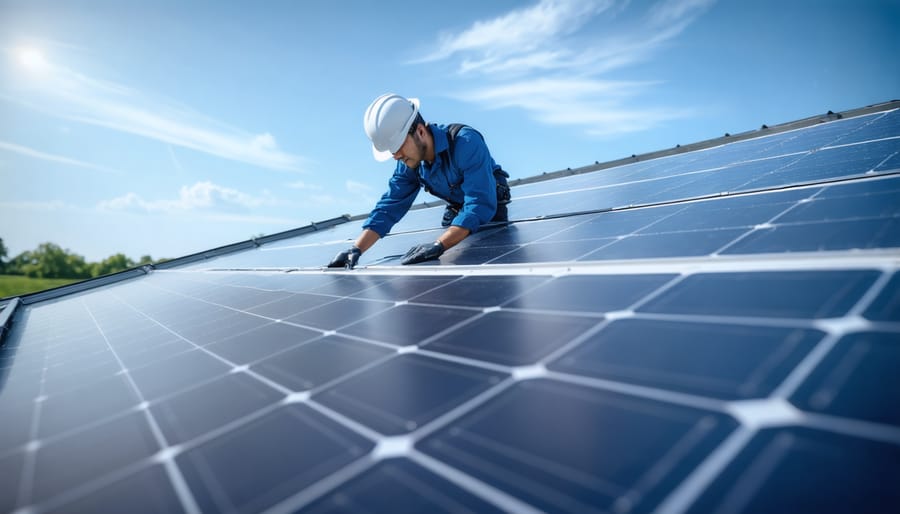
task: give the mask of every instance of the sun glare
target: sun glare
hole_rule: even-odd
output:
[[[33,48],[21,48],[16,50],[16,55],[18,60],[21,65],[30,70],[38,71],[43,69],[48,65],[42,53],[38,50]]]

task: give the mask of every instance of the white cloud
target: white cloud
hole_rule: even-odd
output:
[[[320,191],[324,189],[323,186],[312,184],[302,181],[295,181],[284,185],[287,187],[293,189],[315,191]]]
[[[642,8],[624,0],[540,0],[536,5],[514,10],[493,19],[476,21],[468,28],[456,34],[443,34],[436,45],[437,49],[412,62],[419,63],[451,61],[462,76],[479,75],[472,87],[456,85],[452,96],[464,101],[478,103],[487,108],[518,108],[530,113],[536,120],[547,124],[584,126],[586,133],[599,135],[644,130],[663,122],[692,115],[696,110],[688,108],[652,107],[652,91],[664,80],[636,81],[604,79],[604,74],[650,59],[667,43],[679,35],[698,17],[714,4],[716,0],[661,0],[639,13],[630,13],[629,8]],[[621,18],[626,14],[631,15],[627,20]]]
[[[372,186],[356,181],[350,180],[346,180],[345,187],[348,193],[348,198],[353,206],[363,206],[362,209],[367,209],[377,201],[380,191],[376,191]]]
[[[347,191],[353,194],[370,194],[375,190],[370,186],[360,182],[351,180],[347,180],[345,184]]]
[[[39,151],[32,148],[4,141],[0,141],[0,150],[3,150],[33,158],[67,165],[82,168],[108,173],[121,174],[119,171],[87,162],[58,155]]]
[[[321,206],[334,206],[339,205],[343,203],[336,197],[332,195],[328,194],[321,194],[319,195],[312,195],[305,200],[314,205]]]
[[[208,181],[202,181],[189,186],[182,186],[176,200],[147,200],[137,193],[131,192],[116,198],[100,202],[97,207],[101,210],[114,211],[134,210],[155,213],[168,213],[201,210],[218,210],[251,209],[280,204],[267,190],[260,196],[253,196],[234,189],[221,186]]]
[[[606,10],[614,5],[613,0],[543,0],[531,7],[516,10],[494,19],[483,21],[477,21],[468,29],[457,35],[443,34],[437,50],[414,62],[427,62],[445,59],[457,53],[478,51],[488,56],[490,60],[498,60],[508,55],[530,52],[541,48],[548,42],[558,37],[575,32],[593,16]]]
[[[95,125],[156,140],[206,153],[227,159],[242,162],[269,169],[300,171],[303,158],[280,150],[274,137],[268,132],[256,134],[228,126],[170,100],[155,98],[141,91],[119,84],[90,77],[48,61],[42,71],[41,77],[37,77],[25,87],[3,96],[21,104],[64,119]]]
[[[254,137],[251,143],[252,147],[263,151],[268,150],[272,150],[277,149],[277,144],[275,140],[274,136],[268,133],[264,133]]]
[[[713,4],[716,0],[664,0],[651,7],[649,19],[652,26],[662,27],[665,26],[679,26],[691,21],[695,17],[703,12]]]
[[[647,81],[608,81],[596,79],[537,79],[475,89],[466,94],[465,100],[482,103],[487,108],[519,108],[529,111],[536,120],[551,125],[584,125],[589,134],[600,136],[619,133],[646,130],[662,122],[689,116],[693,112],[688,109],[642,107],[630,107],[626,105],[630,98],[641,95],[647,89],[658,83]]]

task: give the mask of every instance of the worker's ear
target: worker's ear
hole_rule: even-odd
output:
[[[416,126],[415,133],[418,137],[420,140],[424,140],[428,133],[427,127],[425,123],[421,123]]]

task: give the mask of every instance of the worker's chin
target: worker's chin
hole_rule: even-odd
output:
[[[411,159],[407,159],[403,161],[405,162],[404,163],[408,168],[413,169],[417,168],[419,164],[418,162]]]

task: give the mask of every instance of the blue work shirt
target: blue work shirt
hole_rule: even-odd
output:
[[[457,216],[452,220],[451,225],[463,227],[474,233],[484,224],[489,222],[496,213],[497,203],[496,180],[492,171],[501,168],[494,161],[481,135],[475,130],[465,126],[457,133],[454,143],[454,153],[451,157],[452,164],[445,159],[449,149],[447,126],[430,123],[428,127],[433,135],[435,159],[430,165],[423,161],[417,168],[411,169],[401,161],[397,161],[397,166],[389,182],[389,189],[380,199],[362,227],[374,231],[383,238],[390,230],[410,209],[421,187],[439,198],[461,207]]]

